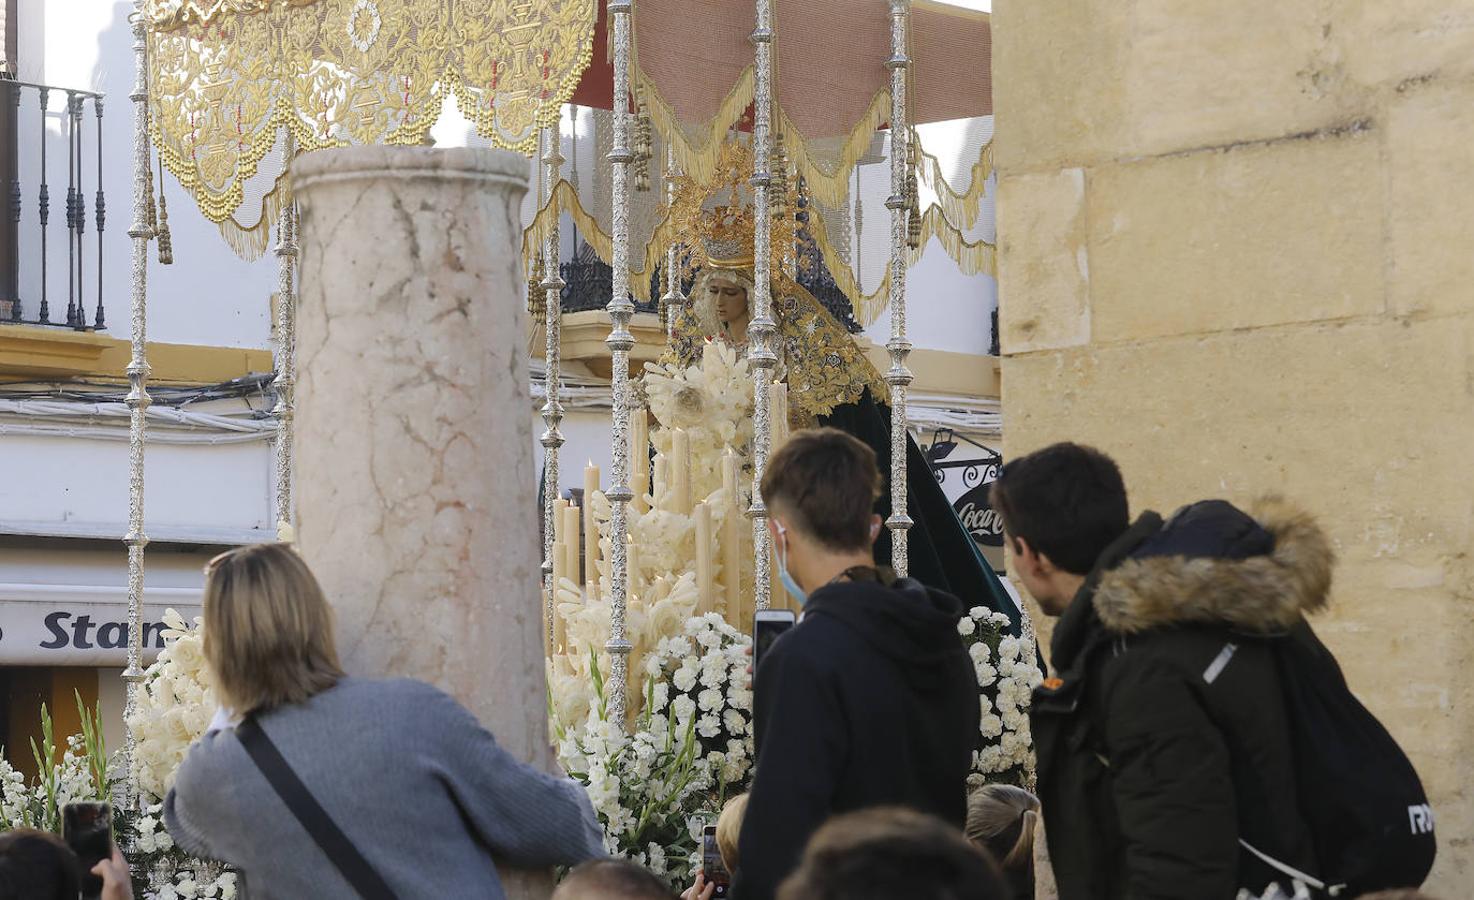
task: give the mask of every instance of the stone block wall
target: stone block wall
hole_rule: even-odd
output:
[[[1332,610],[1316,622],[1357,692],[1408,749],[1433,796],[1442,846],[1430,892],[1459,897],[1474,871],[1474,379],[1474,1],[1250,0],[1233,5],[1176,0],[995,0],[994,66],[1003,396],[1008,458],[1066,438],[1099,446],[1122,464],[1134,509],[1162,510],[1208,496],[1244,501],[1279,491],[1314,512],[1330,532],[1339,557]]]

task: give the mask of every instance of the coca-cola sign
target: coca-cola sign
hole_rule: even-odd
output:
[[[1001,518],[989,503],[989,490],[993,478],[972,488],[957,500],[954,507],[963,524],[981,547],[1003,547],[1003,528]]]

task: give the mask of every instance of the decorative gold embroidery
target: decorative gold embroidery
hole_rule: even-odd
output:
[[[291,131],[301,152],[351,144],[420,144],[433,124],[448,93],[455,96],[462,114],[494,145],[529,154],[535,147],[538,128],[551,123],[575,88],[591,57],[597,4],[585,0],[227,0],[157,0],[150,11],[179,26],[150,34],[151,133],[164,163],[194,195],[204,215],[217,223],[233,217],[247,194],[247,184],[285,129]]]

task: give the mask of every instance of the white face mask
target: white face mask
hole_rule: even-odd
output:
[[[774,519],[780,541],[775,553],[779,568],[779,578],[784,587],[798,602],[802,606],[806,603],[807,595],[792,576],[787,567],[788,550],[785,525]]]

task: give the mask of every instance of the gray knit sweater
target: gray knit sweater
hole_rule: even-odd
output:
[[[304,703],[273,710],[257,718],[261,727],[329,815],[400,898],[503,898],[492,857],[526,868],[574,863],[604,855],[601,833],[585,791],[575,782],[543,773],[512,758],[464,707],[434,687],[417,681],[346,678]],[[231,730],[208,733],[189,751],[164,804],[164,823],[178,845],[190,854],[225,861],[241,870],[250,900],[298,900],[357,896],[270,786]]]

